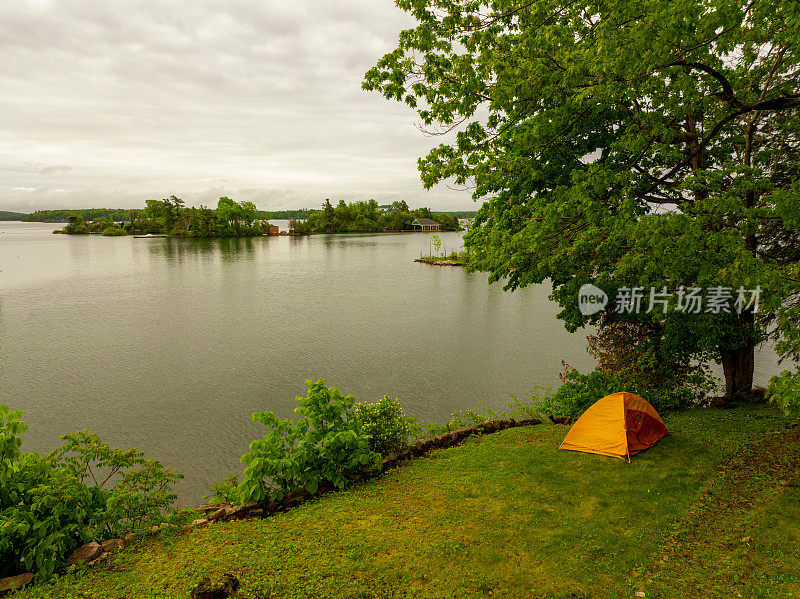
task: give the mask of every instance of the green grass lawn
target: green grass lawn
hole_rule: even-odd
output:
[[[749,564],[742,587],[751,596],[780,597],[798,591],[797,577],[787,559],[798,560],[799,525],[797,475],[787,482],[787,464],[759,473],[753,469],[747,443],[781,443],[788,423],[773,409],[764,405],[727,410],[694,410],[671,416],[666,422],[672,434],[628,463],[617,459],[557,449],[569,427],[554,425],[522,427],[470,440],[463,445],[434,453],[355,487],[267,519],[214,524],[133,545],[98,565],[68,574],[49,585],[29,588],[18,597],[108,598],[125,597],[186,597],[203,576],[232,572],[242,583],[240,598],[489,597],[631,597],[649,576],[655,581],[646,589],[648,597],[716,596],[712,593],[684,595],[698,581],[696,566],[681,567],[679,557],[703,560],[710,568],[735,570],[739,562]],[[714,534],[735,520],[735,537],[752,537],[744,547],[704,547],[702,540],[706,513],[715,513]],[[752,491],[745,500],[716,504],[708,498],[717,490],[734,495],[743,485]],[[741,476],[726,479],[726,467],[737,460],[749,466],[735,469]],[[730,586],[718,596],[736,597]],[[740,533],[741,519],[748,534]]]
[[[769,432],[723,463],[686,516],[648,575],[654,582],[648,586],[648,597],[689,597],[701,599],[716,597],[800,597],[800,428],[792,428]]]

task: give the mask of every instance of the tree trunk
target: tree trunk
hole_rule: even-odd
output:
[[[749,340],[736,350],[721,350],[721,359],[724,373],[726,390],[725,395],[727,399],[746,399],[752,391],[754,368],[754,355],[755,343]]]

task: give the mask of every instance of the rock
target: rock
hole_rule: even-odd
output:
[[[103,553],[95,559],[88,562],[87,565],[91,566],[97,563],[106,559],[111,555],[110,553],[106,552],[107,553]]]
[[[226,512],[227,508],[223,507],[218,509],[206,517],[210,521],[215,521],[219,519],[224,517]]]
[[[66,563],[69,566],[90,561],[99,557],[102,552],[102,546],[98,543],[93,541],[78,548],[67,558]]]
[[[487,421],[481,425],[485,434],[490,434],[496,432],[499,428],[498,421]]]
[[[434,439],[428,439],[420,442],[416,444],[423,453],[430,451],[434,446]]]
[[[298,491],[287,493],[284,499],[283,503],[284,507],[295,507],[302,504],[310,495],[308,492],[303,489]]]
[[[125,542],[121,539],[115,538],[117,539],[110,539],[103,542],[101,546],[103,552],[109,552],[123,547]]]
[[[734,403],[727,397],[721,396],[711,398],[710,406],[714,408],[729,409],[735,407]]]
[[[240,585],[239,580],[229,573],[226,573],[220,578],[214,581],[207,577],[203,578],[199,584],[191,592],[190,599],[224,599],[231,596],[236,593]]]
[[[33,573],[26,573],[0,579],[0,595],[15,589],[19,589],[31,583],[34,577]]]
[[[223,503],[216,503],[214,504],[209,504],[197,507],[196,510],[204,512],[207,514],[216,511],[222,507],[227,507],[227,504]]]

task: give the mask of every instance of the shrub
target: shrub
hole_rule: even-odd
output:
[[[48,455],[48,459],[57,467],[68,472],[81,483],[92,482],[91,488],[96,494],[100,504],[93,512],[92,523],[95,539],[105,539],[119,537],[136,530],[149,528],[164,521],[163,513],[173,505],[177,497],[171,490],[172,485],[184,476],[166,468],[157,460],[146,457],[137,449],[124,450],[112,448],[97,435],[86,431],[79,431],[62,437],[66,444]],[[105,476],[99,478],[100,470]]]
[[[239,475],[233,474],[227,477],[222,481],[211,486],[209,495],[203,497],[203,500],[212,503],[236,503],[239,499],[238,487],[240,486]]]
[[[587,337],[589,354],[597,359],[599,367],[624,382],[627,386],[641,391],[640,395],[657,395],[663,399],[665,408],[699,401],[716,386],[703,360],[692,359],[695,353],[686,350],[685,345],[665,344],[665,323],[655,319],[616,320],[620,315],[608,312],[603,314],[599,322],[596,334]]]
[[[91,513],[100,505],[94,492],[66,472],[55,468],[38,451],[23,454],[12,466],[13,471],[8,479],[11,498],[9,502],[4,504],[0,513],[0,576],[12,575],[24,571],[35,571],[40,579],[50,575],[62,566],[65,558],[74,549],[93,538],[91,523]]]
[[[361,431],[359,421],[354,412],[355,401],[352,395],[343,396],[336,387],[326,388],[324,379],[314,382],[307,380],[308,392],[306,397],[296,397],[300,405],[295,411],[302,417],[296,424],[289,420],[280,420],[271,412],[254,413],[253,422],[261,422],[270,430],[264,437],[251,443],[249,452],[242,455],[242,460],[247,466],[237,497],[244,501],[282,498],[286,493],[303,489],[314,494],[321,484],[327,482],[340,489],[348,484],[350,475],[367,466],[380,467],[381,456],[370,449],[368,436]]]
[[[107,226],[102,231],[102,236],[124,236],[128,234],[123,228],[116,226]]]
[[[771,378],[767,391],[767,395],[770,401],[776,403],[787,415],[796,417],[800,416],[800,372],[792,373],[789,369]]]
[[[419,431],[419,424],[413,419],[405,416],[402,409],[396,399],[386,396],[373,404],[361,403],[355,404],[355,413],[360,422],[361,430],[369,439],[369,446],[372,451],[385,455],[406,445],[409,437]]]
[[[22,413],[0,404],[0,576],[12,575],[22,571],[36,571],[37,577],[44,578],[61,568],[67,555],[77,547],[91,540],[100,541],[162,522],[176,496],[170,492],[170,485],[182,476],[166,469],[156,460],[146,459],[138,450],[113,450],[95,435],[84,431],[64,436],[65,445],[46,456],[37,452],[21,453],[20,448],[27,425],[21,420]],[[101,481],[97,477],[101,470],[104,474]]]
[[[443,426],[435,423],[429,423],[426,428],[425,434],[429,437],[437,436],[449,432],[465,428],[472,425],[479,424],[494,419],[498,416],[491,411],[466,409],[458,412],[452,413],[449,419]]]
[[[588,374],[581,374],[576,370],[570,370],[562,376],[563,383],[554,394],[543,399],[539,409],[542,415],[550,417],[578,417],[590,406],[599,399],[607,395],[622,391],[634,393],[643,397],[660,413],[684,409],[698,402],[698,394],[685,387],[661,388],[653,389],[647,387],[632,377],[612,374],[598,367]]]
[[[289,230],[297,234],[310,234],[312,231],[312,226],[306,221],[301,220],[297,219],[291,219],[289,225]]]
[[[572,417],[580,415],[593,403],[606,395],[620,391],[632,391],[623,386],[617,378],[604,370],[597,368],[589,374],[583,375],[576,370],[571,370],[562,376],[563,383],[553,395],[544,398],[540,405],[541,413],[546,416],[559,417]]]

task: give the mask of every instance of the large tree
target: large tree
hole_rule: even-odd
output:
[[[669,301],[638,317],[658,321],[659,346],[667,353],[722,362],[729,396],[747,394],[752,388],[754,347],[770,335],[781,337],[784,354],[798,357],[797,304],[800,293],[800,188],[797,169],[800,140],[800,2],[704,0],[398,0],[397,5],[414,16],[418,26],[400,33],[399,46],[368,72],[363,86],[415,108],[424,126],[451,137],[418,162],[426,188],[444,180],[473,187],[474,198],[484,202],[466,241],[475,265],[512,289],[550,279],[566,325],[571,331],[601,317],[579,312],[576,297],[582,284],[593,283],[608,291],[642,287],[646,312],[649,289],[674,292]],[[700,314],[677,310],[690,286],[732,295],[726,311],[706,302]],[[761,287],[760,309],[735,304],[738,296]]]

